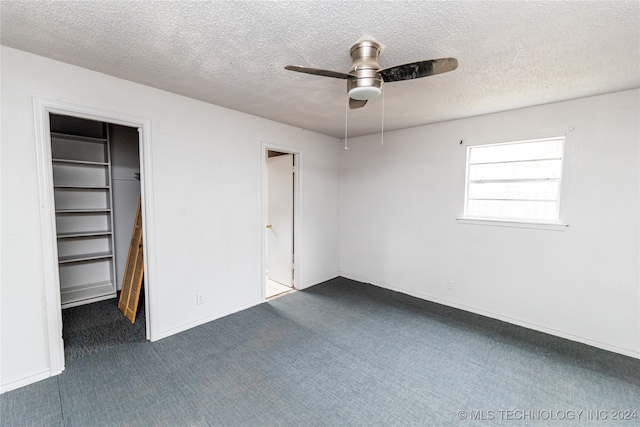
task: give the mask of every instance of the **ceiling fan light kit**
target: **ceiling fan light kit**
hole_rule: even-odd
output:
[[[365,101],[370,100],[379,96],[382,92],[381,87],[369,86],[358,87],[356,86],[349,90],[349,97],[354,100]]]
[[[419,61],[382,69],[377,62],[383,46],[373,40],[362,40],[353,45],[350,50],[352,65],[348,72],[344,73],[301,66],[286,65],[284,69],[303,73],[335,78],[346,79],[349,98],[349,108],[353,109],[362,107],[370,100],[382,94],[383,83],[415,79],[455,70],[459,64],[455,58],[447,58]]]

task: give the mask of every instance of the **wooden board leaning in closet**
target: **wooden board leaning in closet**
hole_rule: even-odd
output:
[[[141,198],[138,204],[136,216],[134,224],[129,252],[124,274],[118,307],[123,314],[134,324],[136,316],[138,306],[144,269],[143,254],[142,229],[141,204]]]

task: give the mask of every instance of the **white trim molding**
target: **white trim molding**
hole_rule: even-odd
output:
[[[502,220],[479,218],[465,217],[455,218],[459,224],[467,224],[491,226],[524,228],[535,229],[540,229],[560,231],[565,231],[570,225],[562,223],[540,222],[532,222],[513,220]]]
[[[28,385],[48,378],[55,375],[48,369],[42,371],[2,384],[0,390],[0,394],[21,388]]]
[[[373,280],[366,279],[359,276],[341,272],[340,276],[347,279],[353,280],[397,292],[424,300],[472,313],[506,322],[510,324],[541,332],[558,337],[627,356],[640,359],[640,353],[637,349],[614,345],[595,339],[562,330],[539,325],[519,318],[450,301],[433,295],[428,293],[409,290],[401,286],[390,285],[389,283]]]
[[[301,289],[302,283],[301,281],[304,256],[301,252],[302,244],[302,222],[304,217],[302,212],[303,200],[303,151],[298,148],[270,143],[262,141],[261,146],[262,204],[261,225],[261,245],[262,249],[261,272],[262,300],[266,301],[266,281],[265,275],[267,264],[266,244],[267,204],[268,200],[267,189],[267,170],[266,163],[268,155],[267,151],[277,151],[294,155],[294,165],[295,169],[294,184],[294,238],[293,249],[295,257],[295,267],[293,271],[293,284],[295,289]]]
[[[48,99],[34,97],[33,100],[39,198],[44,278],[43,282],[45,298],[50,367],[46,376],[59,375],[64,369],[64,344],[62,338],[62,322],[60,290],[57,256],[55,212],[53,197],[52,160],[49,117],[51,113],[116,124],[136,128],[140,131],[141,183],[143,225],[143,243],[145,248],[144,267],[145,273],[144,277],[147,330],[147,339],[155,340],[159,329],[158,322],[154,315],[157,311],[157,299],[152,285],[155,281],[156,271],[153,182],[152,167],[151,121],[146,118]],[[41,379],[41,373],[20,381],[22,385]]]

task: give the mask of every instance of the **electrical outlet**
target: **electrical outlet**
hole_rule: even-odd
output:
[[[196,304],[199,305],[203,304],[204,302],[204,296],[200,294],[197,294],[196,297]]]
[[[447,283],[447,289],[452,290],[454,289],[454,281],[452,280],[448,280]]]

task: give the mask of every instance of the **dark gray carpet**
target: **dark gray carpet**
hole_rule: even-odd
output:
[[[70,362],[61,375],[2,395],[2,425],[67,426],[379,426],[574,425],[578,426],[639,425],[638,419],[615,421],[614,416],[638,417],[640,397],[640,361],[346,279],[338,278],[189,330],[154,343],[147,342],[116,346]]]
[[[63,332],[65,359],[67,363],[78,358],[97,353],[113,346],[134,342],[146,341],[145,312],[144,298],[140,298],[136,321],[132,324],[118,309],[118,298],[111,299],[62,310]]]

